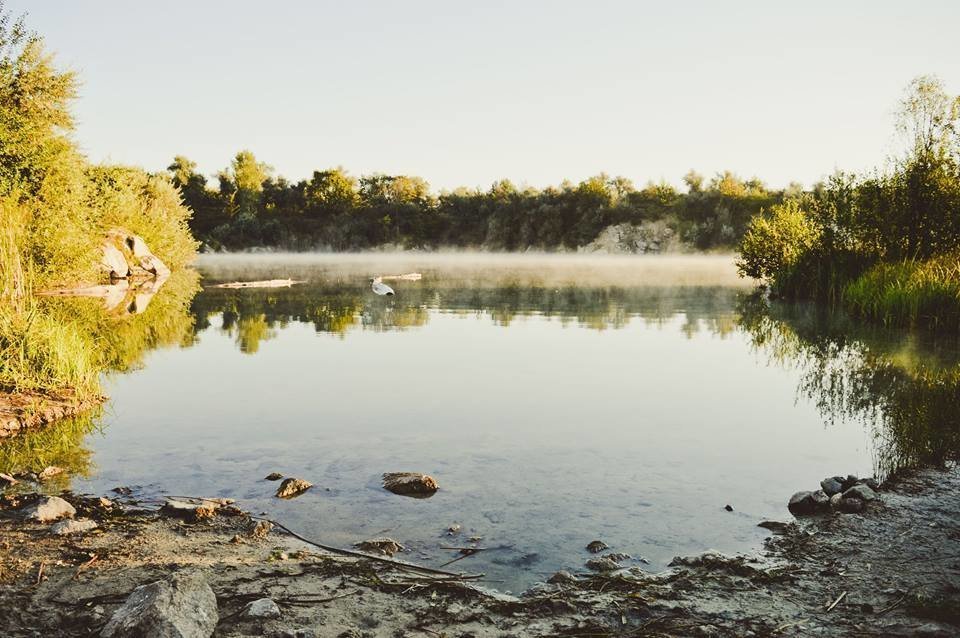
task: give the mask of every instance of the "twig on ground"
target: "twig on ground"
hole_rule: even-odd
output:
[[[847,595],[847,591],[843,591],[832,603],[827,606],[826,612],[829,612],[837,606]]]

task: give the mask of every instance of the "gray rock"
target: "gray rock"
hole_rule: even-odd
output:
[[[819,512],[829,508],[830,498],[825,492],[824,490],[817,490],[811,494],[811,499],[813,500],[815,507]]]
[[[830,497],[830,507],[833,509],[839,509],[841,505],[842,499],[842,493],[836,493]]]
[[[791,496],[788,505],[789,511],[796,516],[808,515],[814,513],[816,509],[816,504],[813,497],[813,493],[809,491],[800,491]]]
[[[146,637],[169,638],[207,638],[212,635],[219,619],[215,594],[202,576],[196,573],[177,573],[170,578],[137,587],[128,597],[124,603],[113,615],[100,634],[102,638],[135,638]]]
[[[841,492],[842,492],[842,480],[837,477],[829,477],[822,480],[820,483],[822,489],[828,496],[832,496]]]
[[[845,491],[859,482],[858,476],[850,474],[842,482],[843,491]]]
[[[98,524],[94,521],[89,519],[66,519],[55,523],[51,528],[52,533],[59,535],[65,535],[86,532],[97,528]]]
[[[424,497],[433,495],[439,488],[438,482],[431,476],[425,474],[410,472],[398,472],[394,473],[386,473],[382,475],[382,484],[385,489],[399,495],[414,496]]]
[[[860,482],[875,491],[879,489],[879,484],[877,480],[871,477],[870,478],[862,479]]]
[[[273,481],[279,480],[283,478],[282,474],[277,472],[273,472],[264,477],[264,480]]]
[[[851,487],[843,492],[843,499],[858,499],[864,501],[870,501],[877,500],[878,498],[877,494],[865,484],[859,484]]]
[[[244,609],[242,613],[244,617],[260,619],[273,619],[281,617],[281,611],[276,602],[269,598],[262,598],[250,602]]]
[[[161,512],[165,515],[184,519],[188,521],[195,522],[212,518],[220,506],[220,502],[213,500],[203,500],[200,502],[192,502],[175,499],[167,499],[161,508]]]
[[[72,505],[62,498],[55,496],[44,496],[32,504],[27,506],[21,510],[22,514],[28,519],[43,523],[52,522],[64,518],[68,518],[74,516],[76,511]]]
[[[297,478],[287,478],[281,483],[276,492],[276,497],[281,498],[291,498],[299,495],[313,486],[310,482]]]

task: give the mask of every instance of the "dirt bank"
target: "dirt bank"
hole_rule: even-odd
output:
[[[30,430],[36,429],[59,420],[85,413],[102,404],[107,397],[97,395],[90,397],[79,397],[71,389],[46,393],[36,393],[28,392],[8,393],[0,391],[0,439],[17,435]]]
[[[0,634],[6,636],[88,635],[97,633],[134,587],[168,576],[175,570],[201,571],[216,594],[219,619],[215,636],[295,635],[296,629],[311,630],[315,636],[802,636],[960,636],[960,472],[954,466],[947,470],[925,470],[898,479],[881,492],[883,501],[862,514],[830,514],[784,525],[755,557],[728,557],[707,553],[655,575],[635,568],[604,574],[563,576],[515,598],[484,591],[482,581],[461,581],[362,558],[335,555],[306,544],[276,529],[261,538],[250,530],[255,523],[233,506],[202,513],[196,522],[65,494],[81,516],[98,521],[98,530],[64,537],[52,534],[49,525],[26,522],[14,514],[30,497],[5,496],[0,516]],[[281,608],[280,618],[255,619],[244,616],[244,605],[261,597],[271,597]],[[455,564],[469,569],[469,557]]]

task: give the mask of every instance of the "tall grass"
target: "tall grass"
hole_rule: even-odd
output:
[[[960,331],[960,251],[922,261],[903,261],[891,263],[879,263],[846,285],[843,292],[843,302],[853,311],[860,315],[883,322],[888,325],[915,326],[941,330]]]

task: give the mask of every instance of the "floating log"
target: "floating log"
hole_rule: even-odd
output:
[[[236,282],[224,283],[211,286],[213,288],[225,288],[229,289],[244,288],[270,288],[289,287],[295,284],[305,283],[305,281],[295,281],[291,279],[275,279],[273,280],[252,281],[244,282]]]

